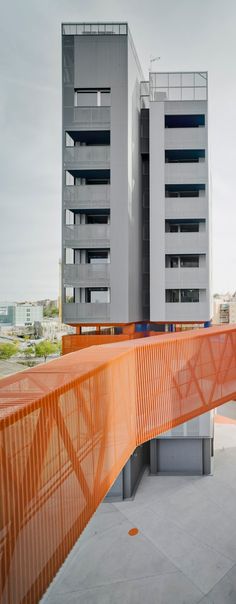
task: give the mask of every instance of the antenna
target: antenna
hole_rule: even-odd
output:
[[[154,57],[150,56],[149,72],[153,71],[152,70],[152,64],[157,61],[161,59],[161,57],[160,56]]]

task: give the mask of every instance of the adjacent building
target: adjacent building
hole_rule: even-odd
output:
[[[37,322],[41,322],[43,318],[43,307],[37,304],[27,303],[9,303],[0,303],[0,326],[11,326],[11,325],[19,327],[26,326],[30,326]]]

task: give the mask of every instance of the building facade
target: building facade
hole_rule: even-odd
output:
[[[211,318],[210,291],[210,264],[208,152],[207,73],[149,73],[149,80],[145,82],[127,23],[62,24],[63,127],[62,132],[63,164],[62,175],[62,318],[65,323],[75,325],[139,322],[168,324],[191,322],[208,324]],[[153,440],[151,446],[151,469],[152,473],[165,471],[204,473],[211,471],[213,427],[211,416],[207,414],[200,420],[194,420],[158,439]]]
[[[0,326],[4,326],[11,325],[18,327],[26,326],[30,326],[37,322],[41,322],[43,318],[43,308],[41,305],[28,303],[0,303]]]
[[[63,151],[62,278],[63,322],[76,324],[91,323],[121,323],[142,321],[171,322],[207,322],[211,319],[210,295],[209,213],[207,81],[207,73],[150,73],[148,82],[144,81],[142,72],[127,24],[63,24],[62,29],[63,91]]]

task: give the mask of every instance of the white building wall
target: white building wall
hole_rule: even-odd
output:
[[[36,321],[37,321],[41,322],[43,318],[43,307],[40,305],[21,304],[17,304],[15,308],[15,325],[18,326],[23,326],[26,324],[32,324]]]

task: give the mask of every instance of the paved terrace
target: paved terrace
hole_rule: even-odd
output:
[[[41,602],[47,604],[155,604],[235,604],[236,600],[236,419],[234,423],[215,423],[215,470],[213,476],[195,477],[153,477],[145,473],[133,501],[101,505],[78,541]],[[219,413],[224,414],[226,422],[230,422],[230,418],[236,418],[236,403],[230,403],[219,409]],[[129,529],[136,527],[139,531],[137,535],[129,536]]]

